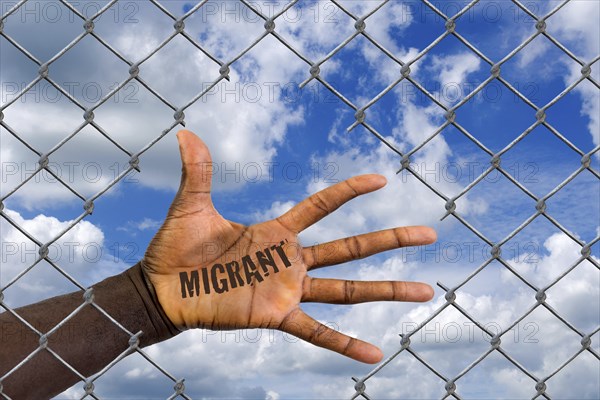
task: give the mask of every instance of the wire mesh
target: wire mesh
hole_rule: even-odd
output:
[[[443,397],[461,398],[459,385],[461,379],[493,352],[499,353],[531,380],[533,398],[551,398],[545,383],[585,351],[600,361],[600,356],[591,345],[591,337],[600,330],[600,326],[588,332],[581,331],[546,302],[546,292],[585,260],[600,270],[600,265],[591,255],[591,248],[600,238],[596,237],[588,243],[583,242],[546,211],[546,202],[582,172],[587,171],[600,180],[600,173],[592,167],[593,156],[600,150],[598,146],[586,154],[546,120],[546,111],[585,79],[598,89],[600,85],[591,74],[592,66],[600,59],[600,55],[590,60],[582,60],[546,31],[548,18],[559,12],[570,0],[565,0],[545,15],[537,16],[518,0],[511,0],[515,6],[536,21],[536,31],[503,58],[495,61],[487,56],[461,34],[459,17],[466,13],[480,1],[473,0],[453,15],[446,15],[430,1],[423,0],[421,4],[443,19],[446,30],[411,59],[401,60],[368,33],[369,17],[378,12],[389,0],[378,2],[364,15],[355,15],[337,0],[332,0],[333,4],[354,21],[354,32],[321,59],[312,61],[291,44],[277,30],[277,21],[287,11],[297,5],[298,0],[291,1],[271,16],[266,15],[250,1],[239,0],[246,10],[264,21],[264,31],[231,59],[221,60],[205,48],[202,43],[184,30],[186,19],[207,5],[207,0],[198,2],[181,16],[174,15],[158,0],[148,2],[172,21],[173,32],[141,59],[130,60],[95,32],[94,21],[120,0],[110,1],[88,18],[67,0],[60,0],[82,23],[82,31],[48,61],[39,60],[4,29],[6,19],[26,5],[29,0],[20,0],[5,12],[0,19],[0,35],[38,67],[38,76],[9,101],[0,106],[0,125],[39,158],[36,170],[0,198],[0,216],[39,247],[37,259],[0,289],[0,306],[17,318],[40,337],[40,346],[18,365],[0,378],[0,383],[39,352],[45,350],[81,378],[86,397],[98,398],[94,392],[94,382],[130,353],[137,352],[174,383],[173,392],[170,398],[187,397],[183,380],[171,375],[138,346],[139,333],[130,332],[95,303],[91,292],[48,256],[48,248],[92,213],[95,201],[134,170],[139,170],[139,162],[146,152],[177,127],[185,125],[185,111],[208,93],[223,80],[229,80],[230,67],[268,36],[272,36],[306,64],[306,78],[300,85],[300,89],[314,80],[331,92],[354,112],[355,121],[347,130],[363,127],[399,156],[400,170],[411,174],[445,202],[444,218],[453,217],[491,248],[491,256],[453,288],[437,283],[445,292],[445,303],[408,333],[401,333],[401,347],[362,378],[353,377],[355,392],[352,398],[369,398],[368,381],[396,358],[404,355],[415,358],[440,379]],[[86,304],[92,304],[131,338],[123,353],[94,376],[84,376],[45,345],[49,337]],[[46,261],[65,278],[86,292],[81,305],[59,324],[47,332],[38,331],[4,302],[3,293],[42,261]],[[369,123],[366,111],[404,80],[444,110],[446,121],[425,140],[408,151],[402,152]],[[82,120],[77,128],[46,152],[42,152],[26,140],[4,120],[3,111],[14,104],[40,81],[46,81],[82,111]],[[84,211],[50,241],[42,242],[9,216],[4,209],[5,201],[44,170],[82,201]],[[537,376],[522,365],[502,347],[502,337],[540,306],[549,311],[568,329],[580,337],[580,349],[547,376]],[[581,166],[543,197],[537,197],[501,165],[502,156],[528,135],[536,126],[543,126],[581,158]],[[538,218],[544,218],[581,247],[581,255],[559,276],[547,285],[538,287],[517,271],[502,254],[502,246]],[[86,126],[91,126],[129,158],[128,166],[107,185],[92,196],[85,196],[48,167],[54,153],[79,134]],[[493,261],[500,263],[528,287],[532,295],[531,307],[509,326],[499,332],[492,332],[457,301],[457,292]],[[502,66],[538,36],[543,36],[581,67],[581,75],[544,106],[539,107],[501,75]],[[530,108],[536,120],[500,151],[494,152],[483,144],[456,119],[456,111],[493,81],[499,82]],[[536,203],[535,211],[506,237],[496,243],[488,238],[456,210],[456,202],[495,170]],[[459,102],[451,106],[442,103],[412,76],[411,67],[447,36],[453,36],[489,66],[489,76]],[[411,160],[427,143],[451,125],[488,156],[490,164],[477,178],[451,198],[430,184],[411,164]],[[94,118],[94,111],[132,81],[136,81],[173,112],[173,121],[141,148],[129,149],[104,129]],[[410,339],[438,315],[453,307],[489,336],[489,348],[455,376],[446,376],[435,368],[435,362],[420,356]],[[87,107],[52,78],[52,65],[86,36],[93,38],[129,68],[129,76],[91,106]],[[398,65],[398,78],[370,100],[361,105],[352,102],[321,75],[321,67],[360,35]],[[186,102],[176,105],[169,101],[139,75],[140,67],[178,35],[214,62],[214,80]]]

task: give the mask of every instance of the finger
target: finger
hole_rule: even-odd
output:
[[[322,190],[310,196],[276,219],[283,225],[294,233],[300,232],[335,210],[348,201],[358,196],[381,188],[386,184],[386,180],[384,176],[375,174],[367,174],[353,177]]]
[[[391,281],[358,281],[346,280],[313,278],[307,277],[304,281],[302,299],[303,302],[314,302],[338,304],[353,304],[377,301],[393,301],[424,302],[432,299],[434,292],[432,287],[428,284],[417,282]]]
[[[402,227],[364,234],[345,238],[321,244],[303,248],[302,253],[303,259],[308,270],[324,267],[362,258],[385,251],[402,247],[422,245],[430,244],[436,241],[437,237],[435,230],[431,228],[423,226],[414,226],[410,227]]]
[[[211,188],[212,170],[212,162],[209,150],[205,143],[196,135],[190,131],[182,130],[177,133],[182,164],[182,176],[180,188],[180,192],[190,194],[209,194]]]
[[[291,334],[312,344],[334,351],[358,361],[374,364],[378,362],[382,359],[383,355],[380,349],[369,343],[351,337],[332,329],[310,317],[300,309],[298,308],[293,311],[284,319],[279,328],[281,330]]]

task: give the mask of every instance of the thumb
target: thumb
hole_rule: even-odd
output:
[[[190,131],[186,130],[182,130],[177,133],[182,164],[182,174],[180,188],[180,194],[210,194],[213,167],[209,150],[205,143],[196,135]]]

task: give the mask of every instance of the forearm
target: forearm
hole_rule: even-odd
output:
[[[81,310],[48,337],[47,350],[40,347],[40,336],[9,312],[0,313],[0,379],[38,348],[32,358],[2,380],[2,393],[14,399],[31,398],[49,398],[62,392],[81,379],[53,355],[48,349],[53,351],[83,376],[88,377],[99,371],[130,347],[129,342],[130,336],[108,318],[92,304],[86,304]],[[139,264],[120,274],[109,278],[93,286],[93,302],[104,310],[130,332],[134,334],[141,331],[139,346],[144,347],[172,337],[178,333],[177,329],[170,323],[147,286]],[[44,335],[85,302],[82,290],[14,310],[15,312]]]

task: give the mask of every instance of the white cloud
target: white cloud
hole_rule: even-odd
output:
[[[139,221],[128,221],[126,224],[116,228],[117,230],[130,233],[134,235],[139,231],[147,231],[145,230],[156,231],[162,225],[162,221],[152,219],[146,217]]]
[[[379,142],[371,145],[367,139],[358,138],[351,141],[338,140],[340,150],[330,152],[321,156],[313,156],[313,162],[323,165],[334,165],[339,173],[334,177],[339,180],[366,173],[378,173],[387,177],[389,183],[385,188],[352,201],[322,222],[307,229],[302,236],[307,244],[383,228],[407,225],[436,225],[443,212],[443,202],[429,189],[412,177],[407,178],[396,174],[400,158],[385,145]],[[397,148],[406,151],[424,142],[442,123],[439,117],[440,109],[434,104],[427,107],[420,107],[410,102],[406,102],[397,111],[397,127],[392,130],[393,136],[387,136],[386,140]],[[445,165],[453,154],[443,136],[438,136],[413,156],[411,162],[420,165],[427,165],[429,169]],[[481,199],[473,199],[467,194],[457,204],[462,215],[479,215],[486,211],[488,205]],[[460,184],[437,178],[432,184],[443,193],[452,195],[463,189]],[[474,71],[479,62],[472,62],[466,66],[446,71],[455,79],[465,79],[469,73]],[[323,178],[308,183],[305,194],[307,196],[329,185]],[[329,138],[342,137],[346,133],[336,133],[341,129],[338,117],[329,132]],[[282,211],[281,202],[273,204],[270,211],[266,211],[261,215],[277,215]],[[460,54],[458,59],[471,59],[471,57]]]
[[[552,45],[549,41],[542,37],[538,36],[527,45],[525,49],[519,52],[517,56],[518,64],[519,68],[525,69],[530,66],[534,62],[540,59],[544,54],[544,53],[550,49]],[[531,35],[533,31],[529,30],[525,33],[523,33],[522,41],[523,41]],[[540,67],[543,68],[544,66]]]
[[[290,126],[303,123],[303,110],[300,104],[283,102],[281,88],[291,82],[298,81],[301,72],[306,72],[307,66],[282,45],[277,45],[273,38],[268,38],[231,67],[231,82],[222,82],[202,100],[186,110],[187,127],[197,132],[209,145],[215,162],[233,168],[236,164],[265,163],[273,160]],[[140,75],[151,87],[180,107],[219,76],[218,66],[191,46],[185,39],[177,38],[140,67]],[[108,101],[95,112],[97,123],[130,151],[137,151],[172,123],[174,113],[141,86],[130,103]],[[110,167],[117,161],[120,170],[126,168],[129,157],[123,154],[91,128],[87,128],[73,139],[78,151],[71,151],[68,144],[49,158],[65,176],[71,163],[78,163],[70,183],[85,196],[92,195],[107,185],[116,176]],[[4,121],[42,152],[47,151],[75,129],[81,121],[82,111],[72,106],[64,97],[58,102],[19,101],[4,110]],[[139,9],[140,24],[124,25],[124,29],[103,31],[104,38],[133,60],[140,59],[166,37],[170,27],[162,17],[150,12],[155,6],[149,5]],[[157,145],[141,157],[140,164],[145,173],[135,177],[146,187],[174,190],[178,187],[180,168],[179,157],[174,134],[170,134]],[[71,200],[75,197],[58,184],[42,179],[37,185],[29,184],[8,199],[30,209],[41,209],[54,202]],[[239,37],[247,41],[261,33],[248,24],[208,24],[204,32],[197,32],[196,15],[187,21],[193,34],[207,34],[203,44],[209,49],[218,49],[223,41],[240,44]],[[14,164],[18,170],[7,175],[2,190],[7,191],[16,186],[28,172],[36,169],[37,158],[16,141],[3,139],[2,165]],[[83,79],[94,79],[93,71],[109,70],[119,82],[126,78],[126,65],[119,69],[113,67],[115,56],[94,57],[92,53],[98,49],[84,41],[76,48],[83,53],[81,68],[93,62]],[[91,160],[97,161],[101,169],[101,177],[91,182],[82,174],[84,165]],[[231,183],[216,181],[216,189],[231,188]],[[302,30],[301,44],[308,45],[309,34]],[[10,76],[14,80],[22,79],[27,83],[30,77]],[[154,21],[159,28],[148,23]],[[230,58],[234,54],[222,54]]]
[[[555,37],[577,57],[585,63],[589,62],[600,53],[600,26],[597,22],[600,18],[600,2],[580,0],[569,2],[550,18],[547,22],[547,32]],[[582,103],[581,114],[589,118],[588,130],[592,137],[593,142],[596,146],[600,144],[600,94],[595,86],[585,81],[575,87],[574,91],[580,95]],[[532,62],[541,58],[554,46],[545,38],[537,38],[523,50],[519,52],[519,67],[528,68]],[[571,84],[581,76],[581,67],[569,58],[565,56],[557,61],[565,64],[570,71],[569,75],[564,76],[565,87]],[[557,2],[538,3],[541,11],[549,11],[556,6]],[[600,71],[597,61],[592,68],[592,76],[597,82],[600,78]],[[533,31],[522,32],[523,37],[528,36]],[[536,77],[543,78],[545,74],[538,72]]]
[[[282,202],[280,201],[275,201],[269,209],[263,211],[259,211],[254,214],[253,219],[257,222],[261,222],[266,220],[273,219],[283,214],[293,207],[295,203],[291,201]]]
[[[578,350],[580,337],[574,334],[555,317],[539,308],[540,312],[535,312],[502,337],[502,347],[515,359],[540,378],[546,377]],[[454,376],[489,348],[488,340],[478,328],[450,306],[411,339],[411,346],[427,361],[448,377]],[[336,321],[342,329],[381,346],[386,357],[400,348],[398,333],[412,330],[445,302],[443,296],[439,296],[433,302],[416,306],[394,303],[357,306],[340,315]],[[505,281],[510,273],[502,268],[477,283],[477,287],[485,286],[491,289],[482,295],[469,293],[473,287],[466,286],[457,292],[457,303],[494,332],[495,327],[507,328],[535,303],[534,292],[523,286],[513,288]],[[423,367],[410,355],[404,352],[367,382],[367,393],[376,398],[433,398],[443,392],[443,382]],[[588,333],[600,323],[597,304],[600,299],[600,273],[588,263],[577,267],[586,272],[571,279],[567,276],[555,289],[549,291],[548,303],[562,311],[568,321]],[[534,382],[500,356],[493,353],[483,363],[457,382],[457,392],[463,396],[476,395],[525,397],[534,395]],[[558,398],[594,398],[599,390],[597,378],[600,368],[595,358],[584,353],[565,369],[547,382],[549,393]],[[350,278],[375,279],[399,279],[418,280],[432,274],[420,271],[429,267],[403,262],[394,256],[380,264],[363,263],[356,273],[349,272]],[[544,245],[550,253],[540,262],[540,269],[552,275],[563,271],[578,258],[577,245],[564,235],[555,234],[547,238]],[[352,386],[342,380],[332,380],[317,384],[318,393],[323,396],[331,392],[353,394]],[[484,392],[471,384],[487,376],[493,378]],[[525,271],[527,266],[517,263],[516,268],[532,281],[539,272]],[[575,388],[567,382],[576,375],[582,387]],[[582,301],[593,305],[588,311],[581,310]],[[502,280],[502,290],[493,290]],[[413,388],[413,382],[425,382]],[[397,376],[400,368],[403,375]]]
[[[445,56],[433,56],[431,62],[431,67],[433,74],[438,80],[443,87],[449,84],[462,84],[468,75],[478,70],[481,63],[481,58],[470,52],[464,52]]]
[[[600,3],[592,1],[583,1],[579,0],[569,2],[558,12],[552,16],[548,23],[548,30],[552,33],[556,32],[559,37],[568,41],[570,45],[577,45],[577,55],[582,56],[588,61],[597,55],[600,47],[600,26],[597,22],[600,17]]]
[[[104,234],[100,228],[87,221],[81,221],[55,242],[48,247],[48,257],[84,286],[88,286],[126,268],[121,262],[110,256],[108,249],[104,247]],[[5,292],[7,304],[16,307],[45,299],[52,296],[67,293],[78,289],[45,261],[41,261]],[[2,257],[0,268],[1,285],[4,286],[20,273],[34,263],[38,257],[39,247],[2,218],[0,222],[1,231]],[[52,240],[70,225],[73,221],[62,221],[57,218],[40,214],[32,218],[25,218],[17,212],[4,209],[7,215],[33,237],[45,244]]]
[[[552,17],[552,32],[556,34],[561,41],[565,41],[570,49],[585,62],[589,62],[600,53],[600,25],[596,22],[600,17],[600,3],[589,1],[572,1]],[[583,82],[574,89],[581,97],[582,103],[581,114],[589,118],[588,129],[596,146],[600,145],[600,92],[588,82]],[[569,64],[571,75],[564,78],[567,86],[581,76],[580,67],[573,64]],[[600,78],[600,69],[597,61],[592,68],[592,76],[597,82]]]
[[[600,312],[600,306],[592,301],[587,307],[581,308],[582,301],[587,295],[591,299],[600,298],[600,273],[589,261],[584,260],[571,272],[564,277],[552,288],[548,292],[548,301],[560,311],[568,313],[570,322],[584,329],[594,329],[598,323],[596,318]],[[528,280],[540,287],[545,287],[571,267],[581,256],[581,247],[571,239],[561,233],[554,233],[542,243],[547,255],[536,254],[534,259],[530,260],[521,259],[513,263],[517,271]],[[504,271],[502,275],[504,280],[514,279],[509,271]]]
[[[413,179],[402,180],[395,172],[398,162],[398,157],[382,144],[372,146],[371,152],[364,152],[353,146],[339,152],[332,152],[317,160],[322,165],[329,163],[336,165],[340,172],[335,178],[340,180],[364,173],[381,173],[388,179],[388,185],[382,189],[353,200],[321,222],[307,229],[302,236],[309,243],[333,239],[372,230],[404,225],[425,224],[434,224],[440,216],[441,208],[440,200],[435,199],[430,191],[419,182]],[[306,196],[329,185],[321,180],[317,182],[309,182],[306,191]],[[396,143],[392,138],[388,138],[392,143]],[[419,198],[419,203],[413,200]]]

